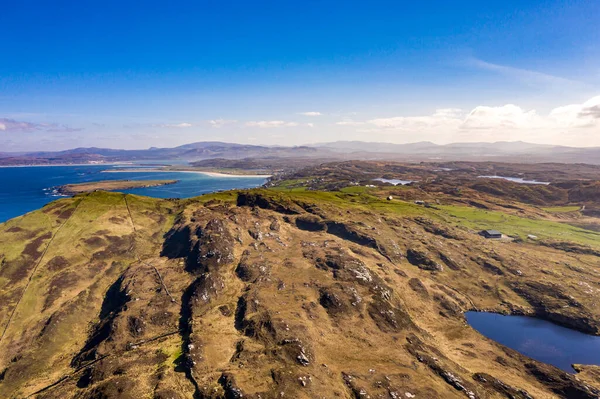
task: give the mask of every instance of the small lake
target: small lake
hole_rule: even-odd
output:
[[[503,345],[541,362],[553,365],[567,372],[573,373],[572,364],[600,365],[600,337],[586,334],[568,328],[562,327],[550,322],[526,316],[507,316],[495,313],[481,312],[466,312],[465,315],[468,322],[472,327],[483,335]]]
[[[388,183],[395,185],[404,185],[412,183],[414,181],[407,180],[389,179],[378,178],[372,180]]]
[[[117,167],[122,170],[124,165],[74,165],[66,166],[0,167],[0,223],[10,219],[40,208],[46,204],[59,198],[53,191],[53,187],[71,183],[80,183],[104,180],[137,180],[172,179],[179,180],[176,184],[154,187],[131,189],[118,191],[134,194],[160,198],[188,198],[216,191],[257,187],[265,183],[266,179],[262,177],[242,176],[215,176],[191,172],[166,172],[147,170],[140,170],[140,165],[127,165],[139,171],[125,171],[113,173],[105,173]]]
[[[528,180],[521,178],[514,177],[496,176],[477,176],[480,178],[501,179],[523,184],[531,184],[548,185],[551,183],[549,182],[541,182],[533,180]]]

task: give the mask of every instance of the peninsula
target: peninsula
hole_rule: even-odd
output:
[[[106,191],[112,191],[129,189],[154,187],[178,183],[178,180],[107,180],[105,181],[90,182],[75,184],[68,184],[57,187],[57,191],[61,194],[66,195],[73,195],[101,190]]]

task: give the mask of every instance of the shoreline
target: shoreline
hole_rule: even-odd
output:
[[[215,172],[204,171],[188,170],[172,170],[150,169],[132,169],[130,170],[105,170],[101,173],[127,173],[125,172],[136,173],[150,172],[159,173],[191,173],[202,174],[213,177],[248,178],[261,178],[265,179],[273,176],[271,175],[258,175],[230,174]]]
[[[54,187],[53,191],[62,196],[71,196],[83,193],[98,191],[109,191],[113,192],[123,190],[157,187],[179,183],[179,180],[105,180],[103,181],[76,183],[71,183]]]
[[[131,163],[123,162],[117,162],[113,163],[103,163],[95,164],[91,163],[83,164],[39,164],[21,165],[0,165],[0,168],[16,168],[39,167],[48,167],[81,166],[101,166],[128,165],[132,165]]]
[[[123,170],[102,170],[101,173],[119,173],[130,172],[134,173],[151,172],[164,172],[197,173],[213,177],[251,178],[262,178],[266,179],[273,176],[269,174],[264,175],[250,174],[232,174],[216,172],[193,170],[167,170],[152,168],[138,168],[132,167],[131,170],[121,169]],[[0,165],[0,168],[22,168],[45,167],[57,167],[96,166],[100,167],[105,166],[124,166],[122,165],[130,166],[128,165],[135,166],[135,164],[126,162],[117,162],[113,163],[91,164],[62,164],[18,165]]]

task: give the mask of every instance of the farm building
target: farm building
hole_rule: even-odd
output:
[[[483,230],[480,234],[486,238],[490,239],[493,238],[502,238],[502,233],[496,230]]]

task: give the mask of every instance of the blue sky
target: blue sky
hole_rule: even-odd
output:
[[[129,2],[45,1],[20,0],[3,4],[0,19],[0,152],[92,146],[135,148],[178,145],[194,141],[217,140],[261,144],[297,144],[341,140],[383,141],[400,143],[427,140],[437,142],[519,140],[570,145],[600,145],[600,3],[596,0],[546,1],[337,1],[183,1],[175,3],[160,1]]]

